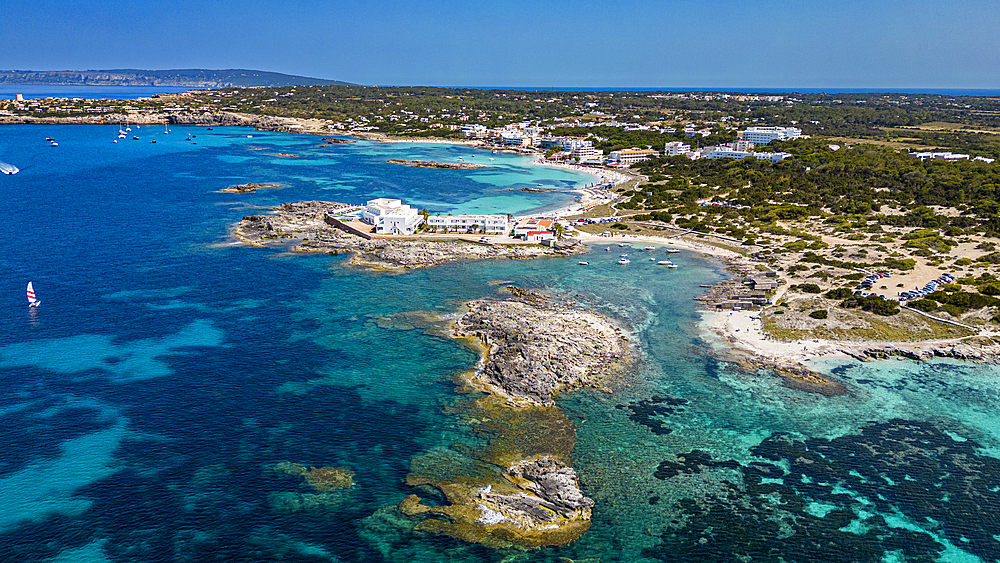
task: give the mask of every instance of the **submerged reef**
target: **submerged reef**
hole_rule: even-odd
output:
[[[287,461],[274,464],[271,468],[277,473],[286,475],[303,477],[304,484],[317,493],[307,493],[295,491],[275,492],[270,494],[268,498],[272,509],[278,512],[318,511],[334,508],[346,501],[346,496],[338,492],[353,487],[354,483],[353,478],[354,472],[346,468],[328,467],[308,467],[302,464]]]
[[[906,561],[939,561],[945,541],[985,561],[1000,561],[1000,545],[995,536],[1000,530],[1000,517],[995,508],[1000,499],[1000,460],[980,454],[982,445],[930,423],[895,419],[865,427],[859,435],[847,435],[832,439],[806,438],[779,432],[750,450],[758,461],[713,460],[707,452],[695,450],[661,462],[654,475],[663,480],[709,479],[722,485],[706,496],[678,500],[674,525],[663,534],[661,546],[647,550],[646,556],[665,561],[783,561],[802,558],[818,561],[842,560],[847,553],[851,561],[882,562],[887,553]]]

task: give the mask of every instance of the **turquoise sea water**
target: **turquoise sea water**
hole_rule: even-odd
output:
[[[0,264],[0,561],[565,561],[994,561],[1000,559],[1000,374],[995,367],[948,361],[827,362],[816,367],[843,380],[852,393],[834,399],[788,389],[767,373],[747,373],[712,359],[699,334],[693,297],[723,274],[715,262],[688,253],[671,256],[682,268],[664,272],[634,248],[630,266],[616,266],[617,253],[596,248],[582,268],[578,258],[459,263],[397,275],[353,270],[342,257],[291,254],[282,248],[246,248],[229,243],[227,231],[238,218],[283,201],[325,199],[354,203],[391,195],[436,212],[519,212],[563,206],[574,197],[564,190],[593,181],[587,176],[452,145],[358,143],[319,148],[319,138],[228,128],[140,128],[140,140],[114,142],[117,126],[12,126],[0,128],[0,159],[23,169],[16,176],[0,176],[3,247]],[[596,500],[592,529],[571,546],[530,551],[497,551],[419,532],[392,507],[414,490],[404,483],[411,464],[453,458],[479,440],[452,407],[461,400],[449,378],[477,362],[471,351],[386,316],[411,311],[453,312],[461,301],[497,294],[503,280],[565,296],[630,324],[642,363],[608,392],[584,391],[561,398],[559,405],[578,426],[574,462],[585,492]],[[302,510],[303,480],[272,471],[282,461],[352,469],[356,484]],[[414,169],[384,163],[387,158],[458,160],[492,163],[489,170],[458,171]],[[214,193],[222,186],[249,182],[279,182],[286,187],[242,195]],[[28,310],[23,299],[25,282],[32,279],[43,306]],[[557,189],[548,194],[516,191],[539,182]]]

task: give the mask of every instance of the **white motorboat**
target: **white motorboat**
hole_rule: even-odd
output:
[[[626,265],[630,263],[630,261],[628,258],[624,257],[621,257],[617,263],[621,265]]]
[[[682,252],[678,249],[671,248],[667,248],[666,251],[668,253],[679,253]]]
[[[677,268],[678,266],[670,261],[668,260],[664,260],[656,262],[658,265],[665,266],[669,268]]]
[[[580,265],[589,265],[589,262],[587,261],[581,261],[577,263]]]

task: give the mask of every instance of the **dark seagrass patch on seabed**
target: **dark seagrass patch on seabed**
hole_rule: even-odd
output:
[[[685,411],[684,407],[689,401],[685,399],[674,397],[656,395],[649,399],[645,399],[618,406],[617,408],[630,411],[629,418],[636,423],[646,426],[656,435],[668,435],[674,430],[664,425],[670,415]]]
[[[1000,543],[994,537],[1000,530],[1000,516],[994,508],[1000,500],[1000,460],[980,454],[982,445],[939,429],[934,423],[896,419],[864,427],[859,435],[847,435],[831,439],[775,434],[750,450],[754,456],[765,461],[743,465],[731,460],[714,461],[706,452],[695,450],[659,464],[655,477],[666,479],[722,468],[738,470],[743,479],[720,477],[727,486],[713,496],[680,500],[674,508],[684,513],[677,526],[662,533],[662,545],[647,550],[646,555],[664,561],[718,561],[841,560],[848,552],[852,561],[882,561],[885,554],[893,552],[906,561],[936,561],[944,548],[931,534],[986,561],[1000,560]],[[899,519],[911,524],[900,528]],[[917,526],[928,531],[906,529]]]

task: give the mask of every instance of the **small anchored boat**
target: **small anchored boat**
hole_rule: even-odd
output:
[[[626,265],[630,263],[630,261],[627,257],[623,257],[619,259],[617,263],[621,265]]]
[[[579,261],[578,264],[581,265],[589,265],[589,262],[587,261]]]
[[[669,268],[677,268],[678,266],[670,261],[668,260],[664,260],[656,262],[658,265],[665,266]]]

